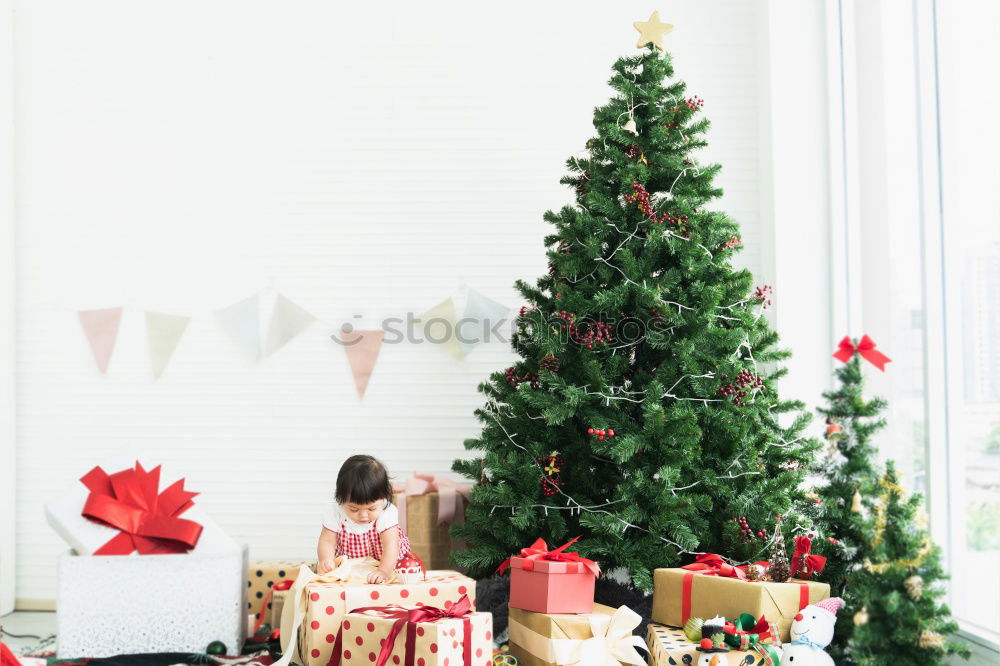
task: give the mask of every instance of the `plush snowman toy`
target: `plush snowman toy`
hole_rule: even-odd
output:
[[[833,639],[837,611],[843,603],[842,599],[834,597],[805,607],[796,615],[790,629],[791,643],[783,646],[781,666],[834,666],[833,659],[824,651]]]

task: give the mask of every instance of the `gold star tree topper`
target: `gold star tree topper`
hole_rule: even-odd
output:
[[[634,27],[639,31],[640,35],[636,48],[641,48],[650,43],[660,50],[665,51],[663,44],[663,37],[674,29],[674,25],[661,22],[658,11],[653,11],[648,21],[644,22],[633,22]]]

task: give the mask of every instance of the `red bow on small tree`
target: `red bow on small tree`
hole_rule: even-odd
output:
[[[845,336],[838,345],[838,349],[832,356],[845,363],[849,361],[853,355],[857,354],[871,363],[880,370],[884,372],[886,363],[891,362],[890,358],[881,352],[875,349],[876,344],[866,333],[855,347],[849,336]]]
[[[823,556],[815,554],[809,554],[811,547],[811,540],[805,536],[797,536],[795,539],[795,550],[791,564],[791,573],[793,577],[804,579],[809,579],[814,572],[819,573],[824,569],[827,559]]]

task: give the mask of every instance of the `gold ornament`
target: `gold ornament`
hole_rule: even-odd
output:
[[[853,621],[856,626],[862,626],[866,625],[869,621],[869,615],[866,607],[865,606],[854,615]]]
[[[919,575],[912,575],[904,580],[903,584],[908,596],[915,601],[921,598],[924,588],[924,579]]]
[[[661,51],[665,51],[663,44],[663,37],[675,27],[671,24],[662,23],[660,19],[658,11],[653,11],[648,21],[644,22],[634,22],[633,24],[640,34],[637,44],[637,48],[643,48],[649,43]]]
[[[922,630],[918,638],[917,642],[917,646],[923,649],[941,649],[944,645],[944,638],[939,633],[929,630]]]
[[[861,495],[859,490],[856,490],[853,496],[851,506],[851,513],[860,513],[862,509],[862,500]]]

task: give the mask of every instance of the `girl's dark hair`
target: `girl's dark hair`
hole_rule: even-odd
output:
[[[355,455],[348,458],[343,464],[339,471],[336,484],[335,499],[341,505],[349,502],[362,505],[369,504],[382,499],[392,502],[393,492],[388,473],[384,465],[372,456],[366,455]]]

